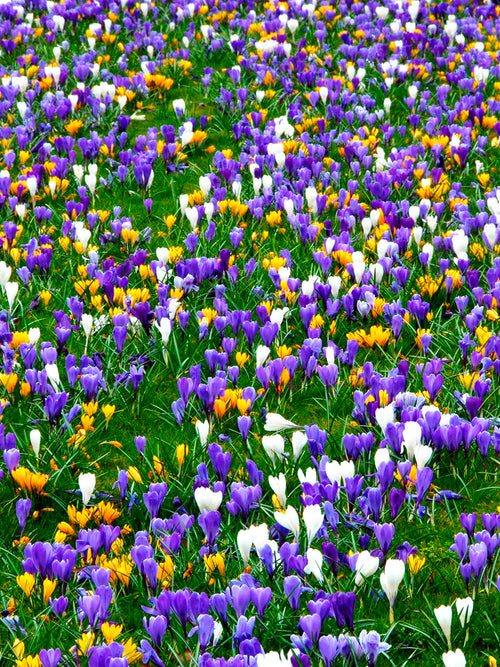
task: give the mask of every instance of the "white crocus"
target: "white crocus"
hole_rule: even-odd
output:
[[[266,452],[271,459],[274,464],[275,454],[281,462],[284,456],[284,452],[285,442],[283,437],[277,433],[273,435],[262,436],[262,444]]]
[[[195,425],[196,430],[198,435],[200,439],[201,445],[204,447],[207,443],[210,430],[210,423],[206,420],[204,421],[198,420]]]
[[[172,329],[172,323],[170,319],[163,317],[158,324],[156,321],[156,325],[160,333],[162,340],[162,345],[167,346]]]
[[[59,391],[60,386],[61,384],[59,371],[57,366],[54,362],[53,364],[45,364],[45,370],[47,374],[47,377],[51,385],[55,392]]]
[[[34,429],[29,433],[30,442],[31,446],[36,457],[38,457],[40,451],[41,437],[41,433],[39,429]],[[458,604],[458,599],[457,602]]]
[[[268,432],[274,432],[290,428],[297,428],[297,424],[294,423],[286,419],[277,413],[268,412],[266,416],[266,421],[264,426],[264,430]]]
[[[483,229],[483,236],[487,241],[490,248],[494,247],[496,243],[498,233],[498,229],[496,225],[492,223],[486,223]]]
[[[172,105],[175,112],[180,115],[183,115],[186,109],[186,104],[184,100],[185,99],[177,99],[172,101]]]
[[[294,507],[290,506],[284,512],[280,512],[276,511],[274,514],[275,520],[278,524],[287,529],[291,531],[294,536],[294,540],[298,541],[300,529],[299,517],[297,512]]]
[[[332,484],[336,483],[340,486],[341,480],[341,471],[339,462],[335,460],[328,462],[325,466],[325,472],[329,480]]]
[[[181,194],[179,197],[179,203],[182,217],[183,215],[184,217],[189,201],[189,195],[187,194]]]
[[[84,168],[82,165],[76,164],[73,167],[73,173],[75,177],[79,184],[80,185],[81,185],[83,177],[84,177]]]
[[[306,553],[307,561],[304,571],[307,574],[311,574],[321,583],[323,580],[322,566],[323,562],[323,556],[321,552],[317,549],[309,548]]]
[[[31,345],[36,346],[40,338],[41,334],[40,328],[38,327],[34,327],[29,329],[28,333],[29,341]]]
[[[455,604],[458,616],[462,627],[467,623],[468,623],[472,614],[474,603],[471,597],[461,599],[460,598],[456,599]]]
[[[317,473],[316,469],[312,467],[308,467],[305,472],[300,469],[297,471],[297,475],[301,484],[307,483],[313,485],[317,484],[318,480]]]
[[[206,487],[198,487],[194,493],[195,500],[201,513],[204,511],[218,510],[222,502],[223,495],[222,491],[215,492]]]
[[[95,173],[87,173],[84,178],[86,186],[87,186],[90,191],[91,195],[94,196],[96,188],[97,182],[97,177]]]
[[[264,365],[269,356],[270,352],[270,348],[264,345],[259,345],[256,350],[256,368]]]
[[[445,667],[466,667],[466,659],[461,649],[456,649],[456,651],[451,650],[443,654],[442,657]]]
[[[346,479],[355,477],[355,466],[353,461],[343,461],[340,463],[334,460],[325,465],[325,472],[327,476],[332,484],[336,482],[340,486]]]
[[[380,427],[385,435],[385,431],[389,423],[393,423],[395,419],[394,411],[394,407],[392,403],[384,407],[377,408],[375,412],[375,418]]]
[[[237,537],[237,545],[245,567],[248,565],[250,553],[253,543],[251,529],[242,529],[238,532]]]
[[[342,482],[345,484],[346,479],[350,479],[354,478],[355,474],[355,465],[353,461],[349,460],[345,460],[340,463],[340,471]]]
[[[9,311],[12,311],[13,306],[19,290],[19,284],[16,282],[7,282],[5,285],[5,289],[8,302],[9,306]]]
[[[82,500],[85,506],[89,503],[91,497],[96,485],[96,477],[94,473],[80,473],[78,480],[79,486],[82,496]]]
[[[415,461],[418,469],[421,470],[424,468],[432,456],[433,452],[433,448],[427,445],[419,444],[415,450]]]
[[[323,524],[324,516],[319,504],[305,506],[303,513],[303,519],[306,526],[308,541],[308,545],[310,545]]]
[[[448,647],[451,652],[451,635],[452,613],[452,607],[448,605],[442,605],[439,607],[434,609],[434,613],[441,629],[447,641]]]
[[[214,631],[213,635],[212,644],[214,646],[216,646],[221,637],[223,633],[223,624],[220,622],[216,620],[215,622],[214,620]]]
[[[187,207],[185,213],[190,225],[193,232],[195,231],[198,225],[198,210],[194,207]]]
[[[355,586],[359,587],[364,581],[366,579],[373,575],[377,570],[379,566],[379,559],[376,557],[371,555],[369,551],[365,550],[360,553],[357,559],[355,570]]]
[[[396,559],[388,559],[386,562],[384,571],[380,576],[380,580],[381,586],[389,601],[390,609],[389,618],[391,625],[394,623],[394,613],[393,609],[399,586],[404,578],[405,568],[405,564],[403,561]]]
[[[251,550],[254,545],[258,552],[268,540],[269,536],[269,531],[267,525],[265,523],[257,525],[253,525],[246,529],[240,530],[237,535],[237,545],[246,568],[248,563]]]
[[[379,448],[375,453],[374,458],[374,462],[376,470],[378,471],[382,463],[387,463],[391,460],[390,457],[390,453],[388,448]]]
[[[269,484],[273,492],[276,496],[282,508],[286,507],[287,502],[286,483],[286,478],[282,472],[277,477],[270,475],[268,479]]]
[[[85,335],[88,340],[89,337],[92,329],[93,321],[93,316],[90,314],[83,314],[81,318],[81,325]]]
[[[421,426],[418,422],[411,421],[404,423],[403,436],[403,444],[406,450],[409,460],[413,460],[415,452],[416,447],[420,445],[422,432]]]
[[[207,176],[200,176],[199,179],[199,186],[204,195],[208,194],[211,188],[211,181],[209,177]]]
[[[307,438],[306,434],[302,431],[295,431],[292,435],[291,441],[292,445],[293,456],[296,462],[298,460],[304,448],[307,443]]]

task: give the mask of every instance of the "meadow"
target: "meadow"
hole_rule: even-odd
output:
[[[0,3],[0,506],[0,667],[127,667],[135,664],[188,667],[496,666],[500,655],[500,331],[500,63],[500,6],[478,0],[398,1],[119,0],[15,0]]]

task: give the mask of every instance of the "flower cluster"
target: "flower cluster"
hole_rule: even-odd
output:
[[[0,501],[6,520],[1,538],[0,659],[17,667],[127,667],[134,664],[215,667],[296,667],[391,664],[495,665],[498,655],[500,510],[498,498],[500,347],[500,187],[496,185],[500,145],[500,6],[476,0],[340,0],[191,0],[93,0],[87,3],[14,0],[0,4],[0,450]]]

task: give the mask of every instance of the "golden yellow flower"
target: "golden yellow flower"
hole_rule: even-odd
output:
[[[49,478],[48,474],[34,473],[28,469],[23,467],[19,467],[12,472],[12,477],[15,483],[22,489],[31,493],[42,494],[44,488]]]
[[[237,364],[241,369],[245,364],[248,360],[249,360],[250,356],[249,354],[242,352],[237,352],[235,356],[235,359]]]
[[[177,446],[176,451],[176,456],[179,466],[182,466],[184,463],[186,458],[189,453],[189,448],[186,444],[181,444]]]
[[[78,647],[78,655],[86,655],[89,649],[93,646],[95,639],[95,635],[93,632],[83,633],[80,638],[75,641]]]
[[[475,384],[480,378],[479,372],[475,372],[470,374],[459,374],[459,380],[462,385],[467,392],[471,391]]]
[[[13,338],[10,345],[14,348],[18,348],[20,344],[25,343],[29,343],[29,336],[28,332],[23,332],[15,331],[13,334]]]
[[[419,557],[418,555],[410,554],[407,560],[407,564],[411,575],[414,575],[418,573],[427,560],[423,557]]]
[[[6,389],[8,393],[12,393],[14,390],[18,382],[18,375],[15,373],[6,374],[4,373],[0,373],[0,384]]]
[[[219,419],[222,419],[227,409],[227,406],[226,401],[220,398],[217,398],[214,402],[214,412],[215,416]]]
[[[218,551],[217,553],[204,556],[204,562],[206,571],[208,575],[212,575],[216,569],[222,577],[225,573],[225,554]]]
[[[123,625],[121,625],[114,623],[106,622],[101,625],[101,631],[107,644],[109,644],[115,640],[119,636],[123,629]]]
[[[131,480],[137,483],[142,483],[142,479],[137,467],[131,465],[128,469],[128,475]]]
[[[17,583],[27,597],[31,597],[35,584],[35,577],[31,574],[26,572],[22,575],[19,575],[16,579]]]
[[[97,411],[99,406],[98,402],[91,402],[87,403],[82,403],[82,408],[85,414],[89,416],[91,416],[95,415]]]
[[[16,660],[16,667],[42,667],[42,664],[38,654],[34,656],[29,655],[21,659]]]
[[[103,405],[102,409],[106,422],[110,423],[109,422],[115,412],[117,406],[113,405]]]
[[[18,638],[17,637],[14,641],[13,646],[13,650],[17,658],[22,659],[24,655],[25,651],[25,645],[23,641],[22,641]]]
[[[174,564],[172,558],[168,555],[166,555],[165,560],[159,564],[158,572],[157,576],[158,580],[162,582],[165,581],[169,582],[172,578],[174,573]]]
[[[245,415],[250,408],[251,404],[251,403],[250,399],[237,398],[236,406],[240,414],[241,415]]]
[[[133,641],[131,637],[125,642],[123,643],[124,647],[123,657],[127,659],[130,665],[131,664],[138,662],[142,660],[143,654],[137,651],[137,645]]]
[[[53,295],[47,290],[42,290],[39,294],[40,298],[43,302],[46,307],[48,303],[51,299]]]
[[[347,333],[347,340],[355,340],[359,343],[360,347],[367,348],[372,348],[376,345],[383,347],[389,343],[391,338],[391,329],[385,329],[381,326],[372,325],[369,334],[362,330]]]
[[[98,523],[101,522],[110,525],[114,522],[113,521],[121,516],[121,512],[115,508],[112,502],[108,502],[100,501],[94,509],[94,518]]]
[[[79,132],[83,125],[82,121],[78,119],[73,119],[70,123],[66,124],[65,127],[66,131],[72,136],[73,136]]]
[[[277,354],[279,358],[283,359],[291,355],[292,353],[292,348],[285,345],[282,345],[277,348]]]
[[[57,585],[57,581],[53,581],[47,578],[45,578],[43,582],[43,600],[46,605],[48,601],[52,595]]]

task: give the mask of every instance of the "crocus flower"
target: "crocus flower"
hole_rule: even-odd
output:
[[[323,562],[323,555],[318,549],[308,548],[306,555],[307,559],[307,563],[304,569],[304,573],[311,574],[321,583],[323,580],[322,566]]]
[[[458,616],[462,627],[469,622],[472,614],[474,603],[471,597],[469,597],[462,599],[458,598],[455,600],[455,604]]]
[[[280,461],[284,459],[284,450],[285,442],[282,436],[278,434],[263,436],[262,439],[262,444],[266,452],[269,456],[274,465],[275,461],[275,456],[277,456]]]
[[[358,555],[355,566],[355,573],[356,571],[354,582],[358,588],[364,581],[376,572],[379,566],[379,559],[365,550]]]
[[[42,649],[39,654],[40,661],[43,667],[57,667],[61,659],[62,654],[60,649],[54,649]]]
[[[203,448],[207,444],[210,427],[209,422],[207,421],[202,422],[198,420],[195,426],[198,436]]]
[[[294,507],[288,506],[285,512],[275,512],[274,515],[276,522],[285,528],[291,531],[294,536],[294,540],[298,541],[299,534],[300,528],[299,517],[297,512]]]
[[[16,505],[16,513],[21,531],[21,535],[23,534],[27,519],[31,510],[32,501],[28,498],[29,499],[21,499],[17,500]]]
[[[30,441],[34,454],[38,457],[40,451],[41,435],[40,431],[37,429],[33,429],[30,433]]]
[[[461,649],[457,649],[454,651],[450,650],[442,655],[443,662],[445,667],[466,667],[466,659]]]
[[[87,505],[89,502],[96,485],[96,477],[94,473],[80,473],[78,481],[84,505]]]
[[[199,487],[195,490],[194,495],[195,499],[200,511],[218,510],[222,502],[223,494],[221,490],[215,492],[208,488],[204,487]]]
[[[404,577],[405,569],[405,565],[403,561],[394,559],[388,559],[386,562],[384,571],[380,576],[380,580],[381,586],[389,601],[390,609],[390,620],[391,626],[394,622],[394,604],[399,586]]]
[[[267,413],[264,428],[267,432],[274,432],[286,429],[293,428],[297,428],[297,425],[276,413]]]
[[[452,606],[442,605],[439,607],[434,609],[434,613],[441,629],[447,641],[448,647],[451,652],[451,635],[452,613]]]
[[[375,665],[379,655],[387,651],[391,648],[391,645],[386,642],[381,641],[380,635],[375,630],[369,631],[362,629],[359,635],[359,643],[366,657],[368,665]]]
[[[271,476],[268,477],[268,481],[271,488],[276,495],[280,504],[282,508],[286,507],[287,498],[286,489],[286,479],[283,473],[280,473],[277,477]]]
[[[309,546],[323,524],[324,518],[320,505],[315,504],[306,506],[303,511],[303,519],[306,526]]]

